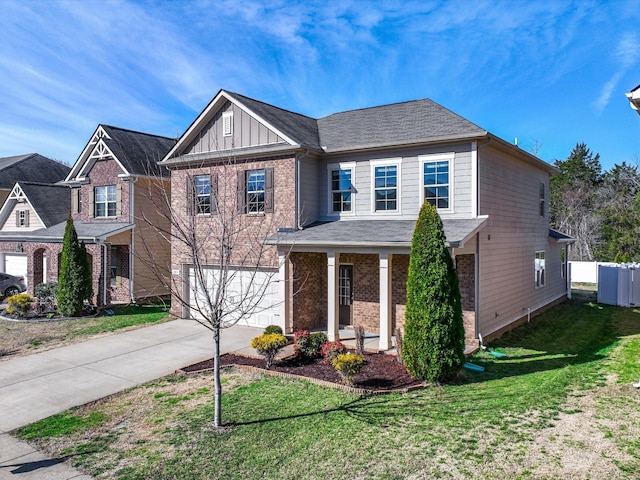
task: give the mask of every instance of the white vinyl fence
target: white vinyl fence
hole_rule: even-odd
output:
[[[610,266],[614,266],[618,264],[607,262],[595,262],[569,261],[570,267],[571,283],[587,283],[598,284],[598,267],[601,265]]]
[[[628,307],[640,305],[640,264],[614,264],[612,265],[600,265],[598,268],[598,303]]]

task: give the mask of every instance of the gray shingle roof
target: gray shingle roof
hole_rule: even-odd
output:
[[[161,172],[161,168],[157,164],[173,146],[176,142],[175,139],[144,133],[106,125],[101,125],[105,131],[111,138],[109,139],[105,138],[104,141],[115,156],[131,174],[144,175],[155,175]],[[164,171],[164,175],[168,175],[168,172]]]
[[[78,220],[74,220],[74,224],[79,239],[88,243],[92,243],[98,240],[104,240],[111,236],[127,230],[133,229],[134,225],[129,223],[122,222],[88,223],[84,223]],[[21,233],[18,239],[15,232],[0,233],[0,241],[7,240],[35,241],[48,242],[62,242],[66,225],[66,218],[65,221],[59,223],[49,228],[38,229],[34,231]]]
[[[315,224],[295,232],[279,232],[269,237],[265,243],[272,244],[299,246],[309,246],[378,247],[378,246],[407,248],[411,246],[411,242],[415,226],[415,220],[349,220]],[[459,247],[475,233],[484,227],[487,217],[480,217],[472,219],[443,219],[443,226],[448,246],[453,247]]]
[[[320,149],[318,130],[318,125],[316,119],[300,114],[279,108],[244,96],[237,93],[225,91],[230,97],[241,103],[298,144],[307,148]]]
[[[50,227],[58,223],[65,221],[70,212],[71,206],[71,195],[70,188],[65,185],[55,185],[26,182],[19,182],[20,187],[27,197],[38,215],[44,223],[46,227]]]
[[[12,189],[16,182],[23,181],[46,183],[52,184],[65,179],[71,168],[59,162],[35,153],[24,155],[0,158],[0,188],[7,189]]]
[[[336,152],[369,148],[412,144],[484,136],[488,132],[429,99],[425,99],[336,113],[318,120],[321,147],[326,147],[325,152]]]

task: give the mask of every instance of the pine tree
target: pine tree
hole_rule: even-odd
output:
[[[71,216],[68,216],[63,242],[63,246],[60,263],[60,272],[58,280],[58,288],[57,292],[58,310],[63,316],[79,316],[82,312],[84,300],[90,299],[92,292],[90,268],[84,243],[80,243]]]
[[[420,211],[413,236],[407,284],[407,300],[404,329],[405,333],[402,354],[407,369],[412,376],[433,382],[440,382],[452,378],[464,363],[464,328],[461,301],[457,277],[451,256],[446,247],[442,223],[434,206],[425,201]]]

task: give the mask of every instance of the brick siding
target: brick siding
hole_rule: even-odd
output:
[[[467,254],[465,255],[456,255],[455,259],[463,312],[463,317],[465,332],[465,341],[467,345],[471,345],[475,344],[477,340],[475,306],[475,254]]]
[[[291,317],[294,330],[320,328],[327,329],[327,255],[323,253],[301,253],[291,252],[290,258],[292,265],[293,292]]]
[[[237,233],[227,242],[232,246],[231,261],[232,266],[257,265],[274,268],[278,267],[277,247],[263,245],[263,239],[275,233],[280,227],[291,228],[296,227],[295,208],[295,157],[259,159],[248,162],[228,162],[215,164],[208,166],[179,169],[173,170],[171,176],[171,197],[174,219],[182,222],[182,228],[186,231],[195,231],[198,244],[203,247],[199,253],[200,259],[204,264],[214,266],[218,263],[220,247],[220,215],[227,219],[226,224],[230,225],[229,219],[233,218],[233,231]],[[274,213],[254,214],[238,213],[237,200],[237,185],[238,171],[274,168]],[[209,215],[188,216],[190,195],[187,191],[187,176],[208,174],[217,180],[219,212]],[[181,273],[172,277],[173,291],[179,290],[188,279],[182,278],[183,266],[193,264],[192,253],[186,245],[174,240],[172,244],[171,261],[171,269]],[[172,306],[172,313],[177,316],[182,316],[182,308],[175,297]]]

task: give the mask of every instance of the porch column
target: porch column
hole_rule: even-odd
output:
[[[334,341],[339,339],[339,307],[337,299],[338,276],[339,270],[338,266],[339,260],[339,253],[330,250],[327,254],[327,297],[328,301],[327,316],[327,335],[329,341]]]
[[[379,350],[388,350],[392,348],[392,315],[391,288],[392,282],[391,278],[392,268],[392,254],[379,253],[379,286],[380,290],[379,295],[380,323],[380,333]]]
[[[283,252],[278,252],[279,266],[279,299],[280,303],[279,308],[279,322],[280,326],[283,330],[283,332],[288,333],[290,332],[289,309],[290,302],[289,287],[289,260],[287,255]]]

